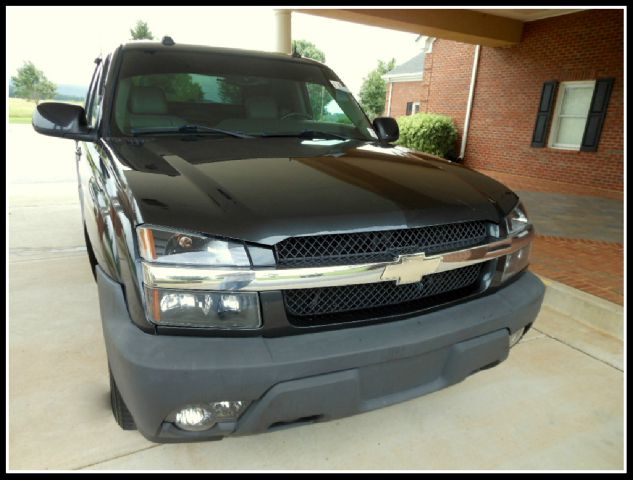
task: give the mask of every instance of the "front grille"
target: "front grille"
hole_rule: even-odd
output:
[[[420,252],[424,252],[428,255],[475,246],[485,243],[488,238],[486,222],[464,222],[459,223],[408,229],[321,235],[289,238],[276,244],[275,251],[278,267],[306,267],[392,261],[399,255]]]
[[[457,300],[475,292],[479,286],[478,280],[484,267],[484,263],[425,276],[419,283],[397,285],[392,282],[308,289],[284,290],[284,300],[291,323],[303,326],[359,320],[380,316],[412,312]]]

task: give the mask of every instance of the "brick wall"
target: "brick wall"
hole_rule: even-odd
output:
[[[391,111],[389,116],[396,117],[406,115],[406,106],[407,102],[421,102],[421,86],[422,82],[418,81],[414,81],[412,82],[394,82],[391,97]],[[389,95],[389,86],[387,86],[387,102]],[[420,111],[423,111],[421,103]],[[387,115],[386,110],[384,115]]]
[[[481,47],[481,52],[465,161],[471,167],[619,191],[623,191],[623,10],[592,10],[526,23],[521,43],[516,46],[504,48]],[[616,77],[597,153],[530,147],[543,82],[554,79],[559,81],[594,80],[600,77]],[[425,73],[419,96],[429,100],[421,105],[421,111],[451,115],[455,120],[461,134],[466,108],[474,50],[475,46],[437,39],[426,59]]]
[[[447,115],[453,118],[458,129],[459,135],[458,145],[460,144],[466,112],[475,46],[473,45],[437,39],[434,43],[432,51],[427,57],[427,63],[428,67],[425,71],[423,82],[428,85],[428,102],[425,111],[431,113]]]

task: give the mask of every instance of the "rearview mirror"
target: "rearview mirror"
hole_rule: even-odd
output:
[[[391,142],[395,142],[399,137],[399,128],[396,120],[390,117],[381,117],[374,119],[373,123],[374,129],[375,129],[380,140],[387,143]]]
[[[88,127],[84,108],[76,105],[61,103],[50,102],[37,105],[32,118],[32,125],[36,132],[45,135],[70,139],[86,141],[95,141],[97,137],[96,132]]]

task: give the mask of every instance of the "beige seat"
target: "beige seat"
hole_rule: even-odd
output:
[[[277,104],[273,98],[262,96],[255,96],[253,97],[249,97],[245,99],[245,107],[248,118],[279,118],[279,109]]]
[[[157,87],[140,87],[136,86],[131,88],[128,103],[128,120],[130,128],[165,127],[177,127],[186,124],[186,121],[178,117],[169,114],[166,98],[163,90]]]

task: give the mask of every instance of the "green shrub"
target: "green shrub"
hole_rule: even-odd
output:
[[[425,113],[419,113],[414,115],[401,117],[397,119],[400,131],[400,136],[397,144],[413,149],[446,158],[448,155],[453,153],[455,142],[457,138],[457,129],[451,117],[441,115]]]

